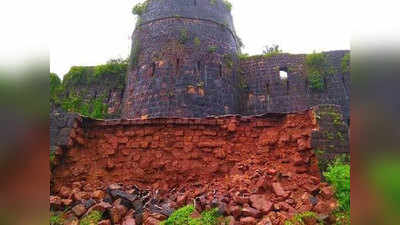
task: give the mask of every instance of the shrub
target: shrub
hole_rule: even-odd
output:
[[[52,73],[50,73],[49,80],[49,87],[50,91],[49,96],[49,102],[52,103],[59,104],[60,102],[60,95],[62,94],[63,90],[63,88],[62,83],[60,79],[56,74]]]
[[[223,0],[223,2],[227,9],[230,11],[232,10],[232,4],[227,0]]]
[[[81,225],[89,225],[96,224],[100,221],[102,217],[102,213],[94,210],[95,211],[90,212],[88,215],[81,219],[80,224]]]
[[[339,202],[338,210],[344,212],[350,211],[350,165],[346,164],[343,159],[337,158],[330,166],[329,164],[327,171],[323,173],[327,181],[334,187],[335,191],[335,195]]]
[[[324,76],[328,73],[327,62],[326,57],[324,53],[315,53],[311,54],[310,54],[306,56],[306,62],[309,81],[309,85],[311,89],[318,90],[320,91],[324,89]]]
[[[201,45],[201,42],[199,38],[197,37],[195,37],[194,40],[194,44],[197,48],[198,47]]]
[[[146,0],[146,1],[142,3],[138,3],[133,7],[132,12],[135,15],[141,16],[143,14],[147,7],[148,3],[148,1]]]
[[[317,74],[316,73],[312,74],[309,74],[308,77],[309,82],[309,86],[311,89],[320,91],[324,90],[324,83],[323,76],[321,74]]]
[[[186,29],[181,29],[180,31],[179,42],[182,44],[184,44],[188,41],[189,37],[188,33]]]
[[[217,48],[216,46],[209,46],[208,48],[208,52],[211,53],[212,53],[216,52]]]
[[[289,220],[285,221],[284,225],[305,225],[305,221],[304,220],[308,218],[315,219],[317,219],[316,214],[313,212],[307,211],[309,212],[300,213],[295,215]],[[316,223],[321,225],[323,224],[321,223]]]
[[[341,63],[342,73],[345,73],[350,72],[350,53],[347,53],[342,59]]]
[[[63,225],[65,220],[63,216],[65,216],[61,213],[59,213],[57,214],[53,212],[50,212],[50,216],[49,221],[50,225]]]
[[[206,211],[202,213],[200,218],[190,218],[191,214],[195,211],[195,209],[193,205],[188,205],[177,210],[166,220],[160,223],[160,225],[215,225],[219,224],[219,218],[223,218],[222,217],[219,213],[217,208]]]
[[[267,45],[263,51],[263,55],[268,56],[278,55],[279,54],[283,52],[281,51],[283,50],[279,49],[279,45],[275,45],[269,46]]]

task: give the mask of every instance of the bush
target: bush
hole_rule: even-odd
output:
[[[188,205],[177,210],[166,220],[160,223],[160,225],[215,225],[219,224],[219,219],[223,217],[219,214],[218,209],[213,209],[206,211],[202,213],[200,218],[190,218],[191,214],[195,211],[195,209],[193,205]]]
[[[350,72],[350,55],[348,52],[342,59],[341,63],[342,73],[345,73]]]
[[[63,90],[63,88],[62,83],[60,79],[56,74],[52,73],[50,73],[49,80],[49,87],[50,91],[49,96],[49,102],[52,103],[59,104],[60,102],[60,95],[62,94]]]
[[[275,45],[269,46],[267,45],[263,51],[263,55],[268,56],[278,55],[279,54],[283,52],[281,51],[283,50],[279,49],[279,45]]]
[[[309,81],[309,85],[311,89],[318,90],[320,91],[324,89],[324,76],[328,73],[327,62],[326,57],[324,53],[315,53],[311,54],[310,54],[306,56],[306,63]]]
[[[83,218],[81,219],[80,224],[81,225],[89,225],[96,224],[100,221],[102,217],[102,213],[98,211],[94,211],[96,210],[93,211],[89,213],[91,214],[89,214]]]
[[[335,195],[338,201],[339,201],[339,205],[338,210],[342,212],[350,212],[350,165],[346,164],[343,159],[337,158],[335,162],[328,167],[327,171],[323,173],[327,181],[334,187],[335,191]]]
[[[295,215],[289,220],[285,221],[284,225],[305,225],[305,221],[304,220],[308,218],[317,220],[316,214],[313,212],[307,211],[309,212],[300,213]],[[316,223],[321,225],[323,224],[321,223]]]
[[[49,221],[50,225],[63,225],[65,220],[63,216],[65,216],[61,213],[59,213],[57,214],[53,212],[50,212],[50,216]]]
[[[231,11],[232,9],[232,4],[227,0],[223,0],[223,2],[228,10]]]
[[[135,15],[141,16],[143,14],[147,7],[148,3],[148,1],[146,0],[146,1],[142,3],[138,3],[133,7],[132,12]]]

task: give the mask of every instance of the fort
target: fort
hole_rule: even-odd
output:
[[[171,214],[167,211],[201,199],[199,211],[215,206],[236,222],[230,224],[255,224],[269,218],[271,224],[281,224],[295,214],[310,211],[328,216],[337,205],[328,185],[321,178],[322,165],[340,154],[349,154],[350,87],[349,50],[297,55],[278,52],[256,56],[244,56],[241,52],[241,40],[236,34],[230,11],[230,4],[222,0],[150,0],[135,7],[134,13],[138,15],[138,22],[133,32],[131,54],[128,62],[112,62],[110,69],[107,65],[94,67],[75,67],[65,76],[60,88],[52,88],[50,120],[50,147],[53,157],[51,171],[51,207],[56,208],[71,206],[76,218],[88,213],[95,207],[111,215],[111,224],[123,223],[123,216],[134,218],[136,224],[154,224]],[[152,196],[153,200],[141,198],[139,189]],[[261,207],[254,196],[266,198]],[[108,207],[98,205],[109,201]],[[133,214],[125,213],[132,208]],[[89,193],[103,193],[94,196]],[[79,204],[82,212],[77,212]],[[94,199],[93,205],[87,202]]]

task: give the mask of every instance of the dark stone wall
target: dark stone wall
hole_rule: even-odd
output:
[[[246,115],[251,115],[272,112],[292,112],[301,111],[320,104],[332,104],[341,106],[346,121],[349,121],[349,111],[350,95],[349,91],[350,85],[350,73],[342,73],[341,64],[343,56],[350,51],[332,51],[330,52],[325,52],[328,64],[335,73],[325,77],[325,88],[321,91],[316,91],[310,88],[308,82],[307,78],[305,61],[306,55],[300,55],[280,54],[275,56],[265,57],[251,57],[245,60],[241,60],[241,76],[246,82],[245,88],[242,88],[242,94],[241,103],[245,105],[242,113]],[[287,80],[279,78],[279,70],[286,70],[288,74]]]
[[[54,112],[49,114],[50,122],[49,130],[50,136],[50,149],[54,149],[55,146],[66,148],[66,147],[70,147],[73,143],[72,144],[71,133],[72,129],[76,128],[80,125],[79,121],[81,121],[81,117],[77,114],[73,113],[64,113]]]
[[[311,136],[311,144],[319,161],[321,169],[323,169],[328,165],[330,161],[334,160],[337,156],[345,154],[350,155],[349,140],[349,127],[343,119],[341,112],[341,107],[336,105],[320,105],[313,108],[314,113],[318,123],[318,129],[314,130]]]
[[[170,17],[181,17],[197,19],[202,20],[209,20],[226,26],[232,31],[234,31],[233,20],[229,10],[225,5],[222,0],[150,0],[147,6],[146,11],[141,17],[141,24],[145,24],[151,21],[162,19]]]
[[[83,102],[89,104],[97,99],[102,99],[103,103],[107,105],[107,113],[106,118],[109,119],[116,118],[120,118],[121,110],[121,105],[124,89],[123,82],[118,79],[122,79],[126,76],[121,77],[112,75],[103,75],[101,79],[95,80],[89,83],[85,83],[69,85],[70,84],[65,85],[65,90],[61,98],[66,98],[70,97],[75,96],[79,97]]]
[[[238,113],[237,69],[238,61],[237,56],[238,48],[235,36],[229,28],[214,21],[219,21],[226,17],[230,20],[226,23],[231,24],[231,16],[227,9],[222,10],[221,1],[216,1],[213,10],[207,11],[211,6],[208,0],[198,0],[197,4],[200,9],[193,7],[186,7],[189,1],[172,1],[168,0],[155,4],[153,0],[142,17],[142,21],[147,21],[134,30],[131,59],[132,65],[128,72],[127,83],[124,95],[122,118],[156,117],[206,117],[204,116]],[[191,11],[195,14],[191,18],[175,17],[167,17],[177,12],[186,13],[188,17]],[[176,5],[180,2],[186,2],[181,5]],[[193,17],[200,17],[203,19],[197,19]],[[159,19],[164,16],[169,18]],[[207,8],[203,6],[207,3]]]

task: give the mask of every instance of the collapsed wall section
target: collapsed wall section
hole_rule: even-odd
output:
[[[61,158],[62,162],[55,169],[53,176],[55,185],[53,191],[57,192],[61,186],[67,186],[78,181],[83,181],[93,189],[99,188],[111,183],[135,184],[144,188],[158,189],[165,192],[175,188],[180,188],[185,185],[200,185],[205,188],[229,191],[230,187],[251,189],[260,178],[251,176],[268,169],[274,169],[283,174],[292,173],[300,177],[304,174],[308,174],[319,177],[319,171],[316,160],[311,149],[311,134],[316,125],[312,111],[287,115],[275,114],[257,118],[235,117],[196,119],[165,119],[121,121],[83,121],[89,129],[81,127],[75,129],[70,133],[74,144],[67,150]]]
[[[246,89],[242,91],[244,95],[241,100],[244,105],[243,115],[250,115],[274,112],[293,112],[305,110],[310,107],[316,106],[322,104],[331,104],[340,106],[346,123],[350,117],[349,103],[350,105],[350,72],[342,72],[342,59],[350,51],[332,51],[330,52],[325,52],[328,67],[327,69],[333,74],[324,76],[323,90],[313,90],[310,86],[306,65],[306,55],[300,55],[282,54],[266,57],[251,57],[240,61],[242,76],[246,83]],[[287,72],[287,78],[280,78],[280,71]]]

